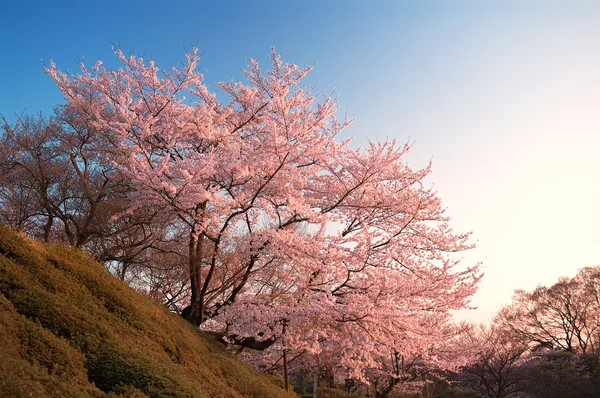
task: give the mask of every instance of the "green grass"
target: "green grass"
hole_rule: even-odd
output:
[[[7,397],[241,397],[296,397],[278,387],[270,377],[257,372],[230,354],[224,347],[176,316],[111,276],[102,265],[92,260],[79,250],[61,245],[47,245],[29,239],[18,233],[0,225],[0,376],[0,397]]]

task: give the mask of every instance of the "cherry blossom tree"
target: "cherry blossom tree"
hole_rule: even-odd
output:
[[[364,148],[353,148],[338,136],[351,121],[336,119],[336,102],[328,96],[319,101],[300,82],[310,69],[284,63],[273,51],[270,70],[264,73],[254,59],[244,72],[248,83],[234,81],[219,84],[230,101],[222,102],[208,90],[196,68],[199,57],[195,48],[178,69],[162,70],[154,63],[115,51],[123,67],[111,71],[98,62],[90,70],[81,64],[81,75],[68,75],[52,64],[46,70],[66,96],[67,108],[77,112],[110,143],[110,161],[134,188],[132,200],[137,208],[160,207],[177,219],[187,241],[187,261],[192,302],[185,316],[196,325],[221,330],[225,341],[261,349],[270,347],[314,354],[331,348],[350,371],[361,377],[364,369],[375,364],[379,349],[387,355],[396,335],[403,339],[403,348],[412,352],[422,351],[440,337],[430,331],[449,318],[451,310],[466,307],[479,279],[478,266],[460,266],[453,254],[472,248],[468,233],[454,233],[437,195],[423,183],[431,167],[414,171],[402,159],[410,147],[392,142],[371,142]]]
[[[384,398],[400,392],[405,393],[414,393],[418,392],[423,396],[432,396],[435,389],[435,381],[445,381],[449,372],[456,372],[460,367],[472,362],[477,354],[476,347],[470,344],[465,344],[468,340],[466,336],[467,329],[466,325],[458,325],[439,318],[435,320],[429,319],[429,326],[421,331],[427,334],[426,338],[420,338],[399,334],[394,337],[396,341],[388,355],[377,358],[377,366],[367,369],[366,373],[367,379],[372,386],[376,397]],[[415,342],[422,343],[421,347],[417,346]],[[410,341],[410,345],[405,344]]]

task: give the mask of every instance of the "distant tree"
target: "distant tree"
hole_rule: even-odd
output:
[[[600,311],[598,289],[600,282],[600,269],[589,267],[583,269],[573,278],[562,278],[556,283],[550,287],[540,286],[531,292],[517,290],[513,298],[513,303],[500,311],[498,315],[498,322],[506,329],[520,336],[523,341],[542,347],[585,354],[598,351],[600,325]]]
[[[536,397],[577,398],[594,398],[600,396],[600,368],[597,354],[577,354],[565,351],[542,350],[530,356],[521,366],[523,374],[525,378],[522,384],[522,390],[525,395]]]
[[[600,380],[598,348],[600,327],[600,267],[587,267],[582,269],[572,278],[562,278],[550,287],[540,286],[530,292],[518,289],[513,297],[513,302],[498,313],[490,327],[475,328],[470,335],[474,345],[480,349],[478,360],[463,368],[460,373],[461,385],[470,389],[482,397],[508,397],[521,395],[535,397],[597,397],[600,390]]]
[[[459,378],[461,387],[474,391],[478,397],[495,398],[503,398],[512,396],[522,390],[525,376],[521,366],[528,358],[529,348],[518,336],[504,331],[496,325],[486,326],[473,326],[465,332],[468,334],[466,340],[477,352],[474,361],[461,369]]]

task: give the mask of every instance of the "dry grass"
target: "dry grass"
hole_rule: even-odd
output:
[[[63,245],[48,245],[25,238],[22,234],[0,226],[0,366],[0,397],[116,397],[295,397],[277,386],[270,377],[258,373],[234,357],[221,346],[175,315],[170,313],[108,274],[103,267],[78,250]]]

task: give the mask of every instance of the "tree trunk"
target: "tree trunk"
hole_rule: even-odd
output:
[[[284,378],[284,384],[286,392],[289,391],[288,371],[287,362],[287,350],[284,345],[283,354],[283,358]]]
[[[53,221],[54,219],[52,215],[49,215],[47,221],[44,226],[44,242],[48,243],[50,242],[51,228],[52,230]]]
[[[191,292],[191,309],[185,318],[191,323],[196,326],[200,325],[202,321],[201,306],[201,301],[202,299],[200,295],[201,289],[201,256],[203,240],[201,237],[197,237],[191,232],[188,250],[188,257],[189,273]]]
[[[282,337],[283,353],[283,358],[284,380],[284,384],[286,392],[289,391],[288,371],[287,356],[287,351],[285,339],[285,335],[286,331],[287,321],[284,320],[283,323]]]
[[[128,267],[129,267],[128,263],[124,262],[123,262],[121,266],[121,271],[119,274],[119,278],[121,281],[125,281],[125,277]]]

